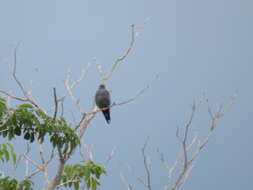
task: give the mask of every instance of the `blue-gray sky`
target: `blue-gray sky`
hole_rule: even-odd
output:
[[[95,57],[107,70],[116,57],[122,54],[128,45],[130,37],[130,25],[134,23],[144,26],[141,31],[133,50],[127,58],[118,68],[109,82],[108,87],[112,92],[113,101],[124,100],[151,81],[156,73],[160,74],[159,80],[153,83],[148,91],[131,104],[113,108],[111,112],[112,121],[109,128],[99,113],[89,126],[85,140],[86,144],[94,144],[94,156],[96,161],[103,162],[107,154],[116,145],[117,150],[108,168],[108,176],[104,177],[100,189],[124,189],[118,173],[122,170],[136,189],[141,189],[140,185],[127,174],[126,164],[132,165],[141,176],[143,171],[140,149],[146,137],[150,135],[149,152],[153,165],[152,174],[152,184],[155,189],[162,189],[165,174],[156,152],[157,147],[166,154],[167,159],[172,161],[179,147],[175,134],[177,126],[183,126],[189,115],[192,101],[206,95],[212,104],[226,103],[235,90],[239,91],[235,106],[218,122],[218,127],[207,148],[201,155],[187,183],[183,189],[228,189],[232,190],[252,188],[252,161],[253,157],[252,142],[252,99],[253,95],[252,84],[253,60],[252,51],[253,37],[252,13],[253,2],[249,0],[210,0],[202,1],[198,0],[114,1],[93,1],[83,0],[69,1],[65,0],[21,1],[14,0],[8,1],[1,0],[0,13],[1,28],[0,33],[0,88],[8,90],[18,94],[17,88],[10,77],[10,64],[13,60],[12,52],[16,42],[23,41],[18,52],[18,76],[29,89],[29,80],[33,80],[32,90],[34,95],[43,106],[49,108],[52,101],[52,87],[56,87],[61,94],[64,89],[63,80],[67,70],[71,69],[73,78],[77,78],[81,69]],[[93,96],[99,83],[99,76],[95,67],[91,66],[84,80],[73,93],[80,99],[83,109],[88,110],[93,106]],[[194,124],[194,129],[199,131],[200,137],[204,136],[209,123],[207,111],[203,106],[197,113]],[[72,122],[70,111],[74,109],[73,105],[65,108]],[[149,23],[141,25],[148,17]],[[80,117],[75,113],[76,118]]]

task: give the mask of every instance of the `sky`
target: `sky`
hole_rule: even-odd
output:
[[[64,94],[65,90],[63,81],[69,69],[73,80],[78,79],[81,69],[90,64],[84,79],[73,92],[80,101],[83,110],[90,111],[94,105],[94,94],[100,82],[99,75],[94,64],[94,57],[107,71],[115,59],[123,53],[128,46],[131,35],[131,24],[136,24],[139,34],[133,49],[128,56],[117,68],[106,87],[111,91],[112,101],[125,101],[150,82],[150,88],[132,103],[112,108],[111,113],[112,123],[107,125],[101,113],[97,114],[89,126],[83,142],[93,146],[93,154],[95,162],[104,163],[109,152],[116,146],[115,154],[107,167],[108,175],[102,178],[101,190],[125,188],[119,175],[122,171],[134,189],[144,189],[129,173],[127,168],[128,164],[141,176],[145,176],[140,149],[149,135],[149,142],[147,152],[152,164],[151,177],[153,189],[163,189],[166,173],[157,153],[157,148],[164,153],[170,164],[174,160],[180,147],[176,134],[177,129],[184,126],[190,115],[192,102],[207,98],[214,109],[221,104],[226,105],[234,93],[239,92],[234,105],[218,122],[218,126],[205,149],[197,160],[188,180],[183,189],[224,189],[235,190],[252,188],[253,169],[252,128],[253,114],[252,107],[253,55],[252,57],[253,31],[253,2],[249,0],[155,0],[124,1],[54,0],[34,1],[0,0],[0,87],[17,95],[21,94],[11,76],[11,65],[13,61],[13,49],[19,41],[17,75],[27,89],[32,91],[40,105],[49,110],[53,102],[52,88],[56,87],[59,94]],[[210,123],[206,105],[201,104],[195,115],[191,133],[198,132],[200,140],[204,138]],[[64,111],[70,123],[74,123],[80,116],[72,102],[68,100]],[[69,163],[79,162],[78,152]],[[25,144],[16,143],[16,149],[23,149]],[[40,185],[40,178],[36,177],[36,185]],[[159,73],[159,79],[154,81],[153,77]],[[31,155],[36,158],[35,151]]]

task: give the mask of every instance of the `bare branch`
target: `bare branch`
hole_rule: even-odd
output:
[[[81,125],[85,118],[87,114],[85,113],[83,113],[83,115],[81,119],[77,125],[76,124],[75,130],[77,130]]]
[[[25,176],[24,179],[28,179],[36,175],[37,174],[42,171],[42,168],[38,169],[37,169],[31,173]]]
[[[237,93],[236,93],[232,96],[231,97],[229,102],[222,110],[222,106],[214,115],[209,103],[208,105],[207,103],[208,108],[208,112],[211,119],[211,126],[210,124],[209,132],[203,141],[198,143],[197,148],[197,149],[190,160],[189,159],[189,163],[195,162],[194,161],[198,156],[202,149],[206,146],[209,141],[209,140],[213,133],[213,130],[217,127],[216,123],[225,113],[229,111],[232,106],[234,105],[236,96],[237,96]],[[208,101],[206,102],[208,103]]]
[[[88,126],[88,125],[93,118],[94,118],[96,114],[99,110],[96,106],[91,112],[87,113],[85,117],[81,123],[80,126],[80,130],[78,134],[79,138],[81,139],[83,136]]]
[[[56,154],[55,148],[53,148],[50,155],[49,159],[46,161],[46,165],[48,165],[53,159]]]
[[[101,79],[103,79],[104,74],[104,70],[102,64],[98,62],[97,58],[95,56],[93,59],[93,62],[96,66],[98,72]]]
[[[147,156],[145,152],[149,138],[148,137],[143,147],[142,148],[142,153],[144,165],[146,172],[147,182],[147,186],[148,190],[151,190],[151,180],[150,171],[150,167],[147,161]]]
[[[169,169],[169,165],[166,159],[165,158],[164,153],[160,152],[160,151],[158,148],[157,151],[159,153],[161,162],[163,163],[164,167],[168,170]]]
[[[192,147],[191,146],[195,143],[196,139],[195,137],[190,145],[190,146],[187,145],[187,141],[189,133],[189,129],[192,124],[193,119],[196,111],[196,104],[195,101],[192,105],[192,109],[190,117],[185,127],[183,140],[182,141],[182,150],[184,159],[184,164],[182,169],[177,178],[175,183],[172,187],[172,190],[175,190],[181,186],[186,181],[185,178],[186,175],[188,171],[190,164],[188,160],[188,147]],[[175,162],[173,166],[169,171],[169,176],[167,177],[171,179],[172,174],[174,170],[177,166],[178,162],[181,160],[181,156],[182,154],[179,154],[179,155]]]
[[[57,99],[56,88],[53,88],[54,99],[55,109],[53,119],[53,121],[55,121],[57,116],[58,108],[58,103]]]
[[[56,186],[58,188],[70,183],[80,182],[80,181],[79,177],[78,179],[75,179],[69,180]]]
[[[92,148],[93,150],[93,145],[86,145],[85,143],[85,148],[84,146],[85,151],[87,154],[89,159],[92,160],[93,160],[93,152]]]
[[[3,90],[0,90],[0,94],[1,93],[9,97],[20,101],[26,102],[29,100],[27,98],[23,98],[15,96]]]
[[[149,190],[152,190],[151,185],[151,174],[150,169],[151,171],[151,166],[148,162],[147,160],[148,160],[147,156],[145,151],[146,151],[147,144],[149,139],[149,137],[148,137],[145,142],[142,148],[141,149],[142,156],[143,158],[143,162],[145,170],[146,176],[146,180],[145,180],[136,174],[132,168],[128,166],[129,171],[136,180],[140,182],[143,186]]]
[[[17,60],[17,51],[19,47],[21,42],[18,42],[18,43],[14,49],[14,62],[13,71],[12,76],[13,74],[14,79],[20,88],[25,97],[27,97],[27,93],[24,88],[20,81],[18,79],[16,75]]]
[[[109,107],[112,107],[116,105],[121,105],[129,103],[133,101],[139,97],[141,95],[148,89],[150,88],[151,82],[156,81],[154,80],[158,80],[159,76],[159,74],[156,74],[153,80],[144,87],[138,91],[138,92],[127,100],[120,102],[113,102],[111,106]]]
[[[138,181],[146,188],[148,188],[148,185],[143,178],[136,174],[134,170],[129,166],[128,167],[129,173]]]
[[[59,185],[61,178],[64,168],[65,163],[66,161],[61,159],[58,161],[60,161],[58,166],[57,169],[56,174],[49,185],[50,186],[46,189],[49,190],[54,190],[57,186],[58,185]]]
[[[122,172],[120,172],[120,176],[122,181],[125,185],[127,190],[133,190],[133,189],[132,185],[128,183],[125,177]]]
[[[110,153],[109,153],[105,162],[105,165],[109,165],[108,164],[112,158],[116,150],[116,146],[114,146]]]
[[[117,105],[121,105],[129,103],[133,101],[138,97],[144,93],[149,87],[149,85],[147,85],[147,86],[138,91],[135,95],[129,98],[128,100],[120,102],[113,102],[113,105],[112,103],[111,107]]]
[[[23,157],[29,162],[27,163],[31,163],[34,167],[39,168],[40,168],[39,164],[38,164],[33,160],[25,154],[23,154]]]
[[[194,116],[196,109],[196,103],[194,102],[192,106],[192,110],[190,118],[185,128],[185,132],[183,142],[182,141],[184,156],[184,170],[187,170],[188,166],[187,163],[188,165],[187,150],[187,140],[189,129],[190,125],[191,126],[193,118],[194,118]]]
[[[38,104],[36,102],[32,97],[32,94],[27,92],[20,81],[19,80],[16,75],[17,61],[17,51],[20,45],[20,41],[14,49],[14,63],[12,75],[15,81],[21,90],[23,94],[26,98],[26,101],[30,102],[32,104],[36,107],[39,108]],[[15,99],[17,99],[16,97]],[[22,99],[21,101],[23,101]]]
[[[194,166],[194,162],[200,153],[207,144],[214,130],[217,126],[216,124],[219,119],[229,110],[234,103],[235,98],[236,94],[231,97],[231,98],[230,102],[223,108],[223,106],[220,106],[217,112],[213,112],[210,105],[208,104],[208,100],[206,101],[207,103],[207,108],[209,115],[211,119],[211,122],[208,134],[207,135],[202,142],[200,140],[197,145],[196,150],[195,150],[190,158],[188,158],[188,148],[193,146],[192,145],[196,143],[197,138],[196,135],[193,139],[191,144],[187,145],[187,140],[189,133],[189,129],[192,123],[194,116],[196,108],[196,104],[194,103],[192,107],[192,110],[190,118],[187,124],[186,125],[184,133],[184,137],[182,141],[183,148],[184,161],[184,165],[181,171],[176,179],[176,182],[172,185],[171,190],[175,190],[181,187],[185,183],[188,178],[191,171]],[[179,155],[179,156],[176,160],[174,165],[170,168],[170,172],[174,170],[177,165],[177,164],[181,159],[181,155]],[[169,173],[169,177],[167,178],[171,177],[171,173]],[[166,189],[168,189],[168,185],[166,185]]]
[[[48,168],[47,170],[47,165],[45,157],[45,155],[42,144],[38,142],[40,156],[41,162],[41,167],[44,174],[45,182],[45,183],[49,184],[50,183],[49,179]]]
[[[70,77],[70,71],[68,71],[66,78],[64,81],[65,86],[66,90],[66,92],[67,94],[60,98],[59,98],[58,102],[59,101],[65,100],[63,99],[68,95],[75,104],[78,109],[78,110],[82,115],[83,111],[81,109],[80,104],[80,100],[76,98],[73,94],[73,88],[79,84],[83,79],[87,70],[88,69],[82,69],[81,72],[79,79],[75,80],[76,81],[71,82]]]
[[[118,65],[118,64],[124,60],[128,55],[132,49],[135,41],[135,26],[133,23],[131,26],[132,31],[131,29],[132,33],[131,34],[131,40],[129,46],[126,51],[123,55],[118,57],[112,65],[108,73],[102,78],[102,82],[105,83],[106,83],[111,76]]]
[[[24,178],[27,179],[32,177],[37,174],[41,172],[45,172],[45,167],[44,169],[43,161],[40,165],[38,164],[34,161],[29,158],[28,156],[29,150],[30,152],[30,147],[28,143],[27,144],[27,151],[21,156],[23,157],[33,165],[37,168],[37,169],[30,173],[29,175],[27,172]]]

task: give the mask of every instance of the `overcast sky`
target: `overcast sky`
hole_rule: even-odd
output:
[[[253,56],[252,52],[253,36],[253,1],[249,0],[138,0],[121,1],[55,0],[34,1],[0,0],[0,88],[10,91],[18,95],[20,94],[10,75],[10,65],[13,60],[12,52],[18,41],[22,41],[18,53],[18,76],[28,89],[32,90],[33,94],[45,109],[49,109],[52,104],[52,88],[57,87],[58,93],[64,93],[63,79],[70,68],[73,79],[77,79],[82,69],[95,58],[107,70],[113,61],[127,49],[130,38],[132,24],[137,24],[139,35],[133,50],[117,69],[106,87],[112,91],[112,101],[126,100],[152,80],[158,72],[159,80],[151,83],[150,89],[130,104],[113,108],[111,112],[112,123],[108,126],[100,112],[89,125],[84,142],[94,146],[94,160],[103,164],[112,147],[117,146],[115,154],[107,168],[108,175],[102,178],[101,190],[125,188],[120,179],[119,174],[121,170],[135,189],[145,189],[128,174],[127,165],[132,166],[140,176],[144,176],[140,149],[148,135],[150,137],[148,153],[152,163],[152,186],[156,189],[162,189],[165,180],[166,172],[159,160],[159,156],[156,151],[158,147],[166,156],[170,163],[175,159],[176,154],[180,147],[175,135],[177,127],[182,127],[189,117],[191,103],[207,97],[212,105],[226,104],[235,91],[239,91],[233,108],[218,122],[218,126],[207,147],[199,157],[188,181],[183,189],[203,189],[207,190],[220,189],[228,190],[252,189],[253,169],[252,129],[253,113],[252,108]],[[88,111],[94,106],[93,98],[100,81],[95,65],[91,65],[84,80],[74,91],[76,97],[80,98],[82,109]],[[200,105],[193,123],[193,131],[198,133],[200,138],[205,137],[210,122],[205,105]],[[67,118],[72,123],[80,117],[69,100],[65,108]],[[71,162],[78,161],[80,157],[76,156]],[[18,149],[25,145],[17,145]],[[40,183],[36,177],[36,184]]]

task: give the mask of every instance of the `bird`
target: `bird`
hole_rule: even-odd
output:
[[[105,118],[107,123],[109,124],[111,120],[110,115],[110,103],[111,105],[110,94],[108,90],[107,90],[104,84],[100,84],[98,90],[96,91],[95,98],[95,102],[98,107],[98,108],[102,109],[102,112]]]

